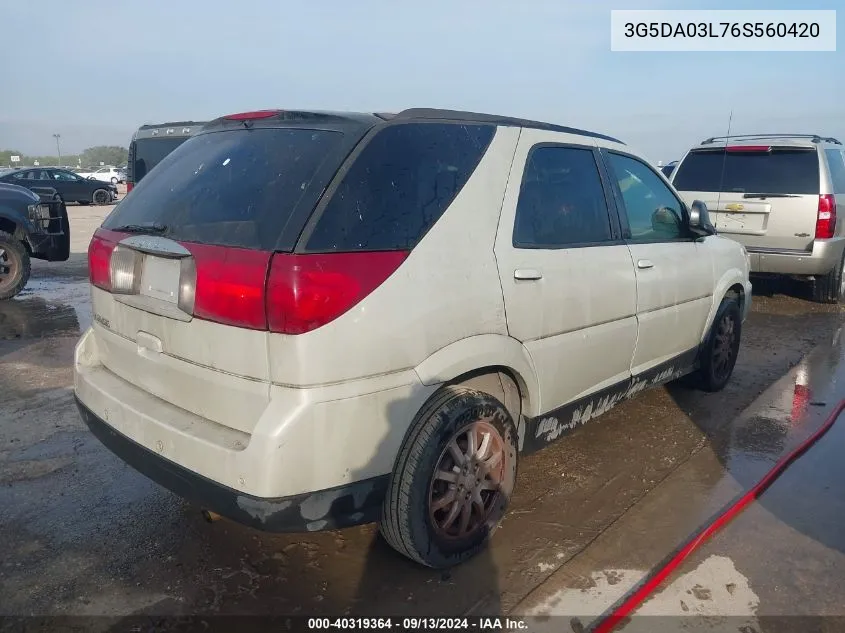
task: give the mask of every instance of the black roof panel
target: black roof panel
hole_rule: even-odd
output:
[[[568,133],[598,138],[622,144],[625,144],[618,139],[605,135],[585,130],[536,121],[504,116],[453,110],[426,108],[412,108],[403,111],[395,115],[394,119],[421,119],[446,120],[489,123],[504,126],[521,127]]]

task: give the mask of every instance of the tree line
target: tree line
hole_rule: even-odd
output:
[[[61,159],[57,156],[42,156],[28,155],[22,152],[14,150],[0,150],[0,166],[32,166],[37,162],[39,166],[98,167],[101,162],[105,165],[121,166],[126,164],[128,159],[128,152],[127,148],[116,146],[96,146],[85,149],[81,154],[62,154]],[[11,163],[11,156],[20,156],[20,163]]]

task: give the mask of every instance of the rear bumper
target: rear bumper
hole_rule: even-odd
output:
[[[423,387],[413,371],[342,383],[304,388],[267,385],[271,395],[257,422],[247,432],[231,426],[237,421],[213,421],[174,405],[117,376],[103,364],[101,327],[89,328],[76,346],[74,365],[74,389],[82,417],[95,435],[109,448],[137,470],[182,496],[218,513],[257,528],[272,531],[306,531],[353,525],[375,520],[398,450],[416,413],[435,387]],[[210,381],[207,390],[216,388]]]
[[[808,252],[747,247],[751,260],[751,271],[755,273],[789,274],[796,275],[823,275],[828,273],[840,262],[845,251],[845,237],[836,237],[829,239],[819,239],[814,241],[812,251]]]
[[[77,396],[76,404],[85,423],[97,439],[116,455],[136,470],[179,496],[197,503],[207,509],[238,522],[264,531],[281,532],[301,532],[340,528],[377,521],[390,476],[385,475],[331,489],[284,497],[262,498],[243,493],[216,482],[162,457],[120,433],[86,407]]]

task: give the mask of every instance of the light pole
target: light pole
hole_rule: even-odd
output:
[[[57,150],[58,154],[58,160],[60,167],[62,162],[61,160],[60,139],[61,135],[55,132],[52,136],[56,139]]]

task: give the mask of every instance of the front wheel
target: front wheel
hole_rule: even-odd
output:
[[[0,230],[0,300],[10,299],[18,294],[26,285],[30,276],[31,264],[29,255],[22,243],[6,232]]]
[[[435,568],[446,568],[462,562],[477,554],[486,544],[505,512],[516,481],[518,444],[515,424],[505,406],[489,394],[461,387],[450,386],[435,395],[418,414],[399,455],[383,506],[380,530],[387,542],[400,553],[424,565]]]
[[[730,379],[735,366],[740,345],[742,322],[740,305],[736,297],[730,296],[723,299],[718,309],[709,333],[700,350],[700,367],[695,377],[697,385],[702,389],[709,392],[714,392],[722,390]]]
[[[100,206],[109,204],[111,200],[111,197],[108,191],[104,189],[98,189],[93,192],[92,199],[93,203]]]

